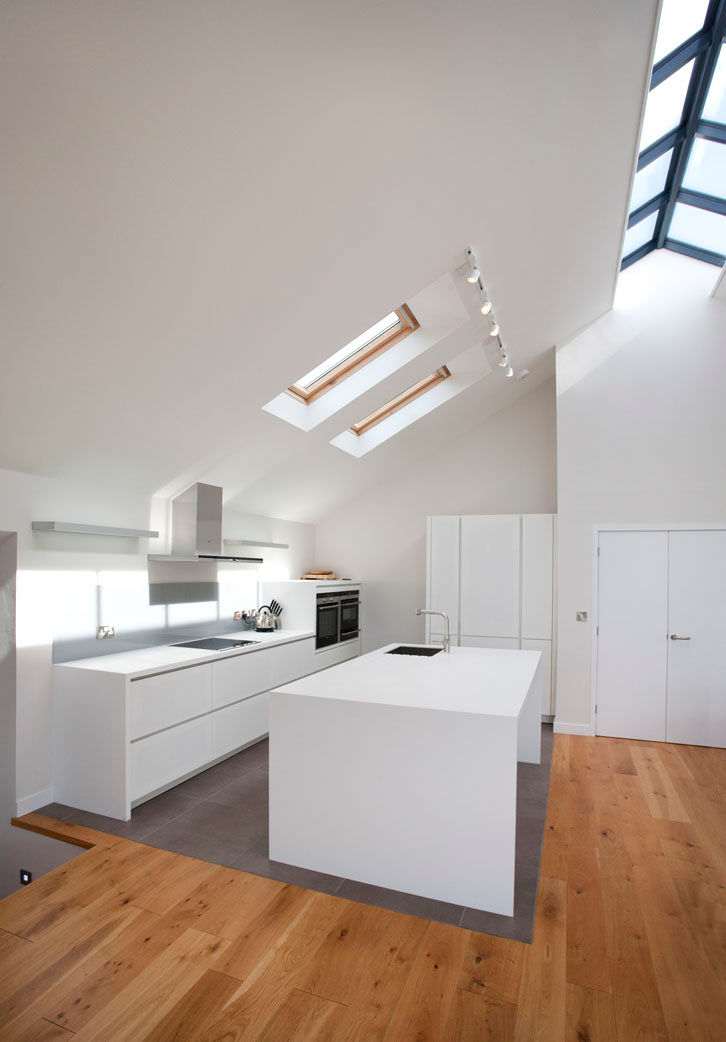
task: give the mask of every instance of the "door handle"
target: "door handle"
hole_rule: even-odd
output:
[[[688,640],[692,639],[690,637],[686,637],[678,636],[674,634],[670,634],[670,639],[674,641],[677,640]]]

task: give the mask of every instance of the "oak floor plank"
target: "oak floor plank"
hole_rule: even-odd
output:
[[[145,1042],[198,1042],[201,1034],[230,998],[239,985],[235,979],[209,968],[148,1033],[139,1035],[139,1039]]]
[[[338,1036],[337,1028],[345,1007],[326,999],[292,988],[286,998],[256,1037],[259,1042],[337,1042]]]
[[[660,757],[658,750],[653,746],[646,746],[634,743],[630,748],[631,754],[642,783],[647,802],[653,817],[685,822],[691,820]]]
[[[566,912],[567,886],[562,880],[540,877],[533,943],[525,953],[514,1039],[518,1042],[546,1042],[561,1038],[564,1030],[566,989]]]
[[[615,1021],[612,995],[596,990],[589,989],[576,984],[568,983],[566,1001],[566,1017],[565,1042],[619,1042]]]
[[[207,912],[199,919],[198,928],[233,940],[249,925],[255,912],[271,903],[284,889],[286,884],[268,878],[230,869],[226,879],[218,885],[214,895],[214,900]]]
[[[313,893],[291,885],[285,885],[248,923],[236,940],[232,941],[223,961],[219,964],[218,969],[242,981],[255,972],[261,962],[271,960],[276,950],[285,942],[287,935],[311,904],[313,900]]]
[[[430,921],[423,936],[420,948],[403,988],[400,999],[384,1038],[388,1042],[438,1042],[444,1031],[453,1001],[461,965],[466,952],[468,941],[467,931]]]
[[[458,981],[458,988],[477,994],[486,999],[509,1005],[516,1005],[520,984],[526,947],[523,943],[476,932],[471,932],[467,948]]]
[[[566,922],[567,949],[566,962],[566,982],[587,988],[607,992],[611,991],[609,960],[606,948],[605,925],[599,862],[595,846],[574,844],[569,849],[568,864]]]
[[[513,1039],[517,1011],[514,1005],[494,1001],[464,989],[456,989],[449,1018],[441,1042],[509,1042]]]

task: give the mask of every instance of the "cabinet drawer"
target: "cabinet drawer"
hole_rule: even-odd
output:
[[[264,692],[236,704],[228,706],[213,713],[211,717],[212,725],[212,758],[224,755],[265,735],[268,731],[268,693]]]
[[[324,649],[314,653],[314,671],[318,671],[360,655],[360,640],[351,640],[329,649]]]
[[[212,759],[211,722],[209,715],[185,723],[134,742],[130,745],[130,778],[131,800],[136,800],[157,790],[201,767]]]
[[[129,685],[129,720],[130,738],[133,740],[207,712],[211,709],[212,673],[211,663],[132,681]]]
[[[263,649],[257,651],[228,658],[212,664],[212,704],[214,708],[230,704],[267,690],[272,686],[273,649]]]
[[[314,639],[310,638],[274,647],[271,651],[273,658],[273,687],[277,687],[313,672],[315,668],[314,657]]]

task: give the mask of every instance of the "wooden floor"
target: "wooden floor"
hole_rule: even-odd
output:
[[[217,866],[30,814],[19,822],[92,847],[79,857],[0,903],[0,1040],[67,1040],[211,1042],[303,1040],[417,1042],[560,1042],[725,1041],[726,1026],[726,751],[557,735],[533,945],[527,945],[414,918]]]

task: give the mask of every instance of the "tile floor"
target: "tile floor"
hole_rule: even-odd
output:
[[[552,725],[542,724],[542,764],[536,765],[519,764],[514,917],[508,917],[408,894],[279,863],[268,859],[268,741],[262,741],[136,808],[128,823],[53,803],[39,810],[43,813],[168,850],[354,900],[521,941],[531,942],[550,773],[553,738]]]

